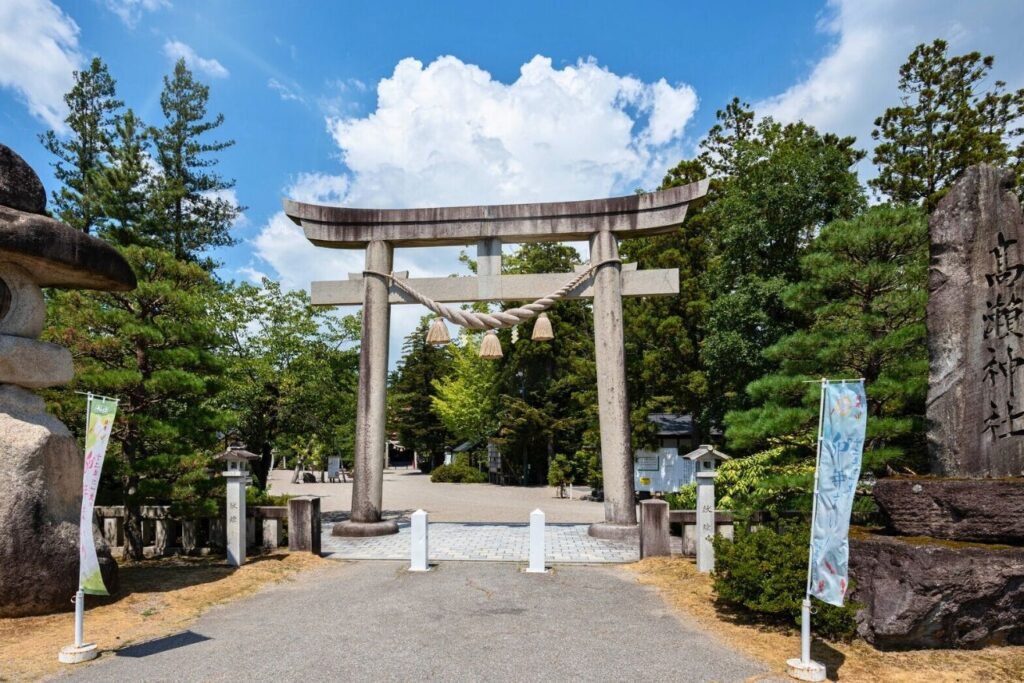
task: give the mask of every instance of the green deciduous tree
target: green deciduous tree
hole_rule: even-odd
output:
[[[995,59],[976,52],[948,57],[946,40],[936,40],[930,44],[918,44],[900,69],[901,104],[888,108],[874,123],[873,138],[879,141],[872,158],[879,171],[877,177],[868,182],[873,188],[900,204],[923,204],[929,212],[944,192],[968,166],[982,162],[1015,167],[1019,188],[1024,181],[1024,159],[1022,146],[1012,150],[1010,146],[1024,131],[1024,88],[1007,93],[1005,82],[998,80],[987,84]]]
[[[91,61],[88,69],[74,72],[74,86],[63,98],[70,112],[65,120],[69,131],[65,139],[52,130],[40,136],[44,147],[56,157],[53,167],[55,177],[62,186],[52,192],[51,208],[62,221],[89,234],[102,218],[102,211],[96,204],[96,179],[104,164],[104,156],[107,150],[115,116],[123,103],[116,98],[116,85],[103,61],[96,57]]]
[[[780,296],[785,286],[800,278],[799,259],[821,227],[832,220],[853,217],[864,205],[863,191],[852,168],[864,155],[854,147],[854,139],[824,134],[801,122],[783,125],[767,117],[754,124],[753,112],[736,100],[718,114],[719,121],[702,145],[701,161],[705,167],[723,175],[715,177],[700,221],[713,244],[705,285],[711,298],[700,352],[707,389],[702,422],[717,425],[728,410],[747,406],[746,385],[769,370],[772,362],[761,354],[763,350],[803,324],[800,312],[783,307]]]
[[[342,319],[328,311],[312,307],[304,290],[284,291],[279,284],[264,278],[259,287],[246,282],[226,288],[220,317],[229,342],[224,351],[227,363],[225,391],[221,399],[225,409],[232,411],[237,431],[250,450],[261,454],[262,460],[253,467],[259,486],[265,489],[273,450],[276,446],[283,454],[309,448],[309,440],[315,438],[324,455],[340,455],[351,464],[359,348],[351,346],[359,338],[358,320],[353,315]]]
[[[467,335],[466,342],[452,349],[453,360],[450,374],[431,383],[435,393],[431,398],[434,411],[448,430],[457,440],[480,444],[492,435],[497,425],[498,387],[498,366],[491,361],[479,358],[480,335]]]
[[[925,316],[928,257],[926,218],[919,209],[878,206],[851,220],[836,221],[825,227],[801,262],[806,278],[788,286],[782,295],[787,307],[800,313],[810,324],[781,339],[764,353],[779,369],[751,383],[747,390],[756,407],[727,414],[727,438],[736,448],[749,449],[775,443],[804,447],[804,453],[811,453],[818,416],[819,385],[805,381],[820,378],[865,378],[869,410],[866,468],[879,468],[888,463],[919,467],[925,457],[924,414],[928,362],[926,346]]]

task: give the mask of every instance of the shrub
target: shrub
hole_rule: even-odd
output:
[[[255,487],[248,487],[246,490],[246,504],[252,506],[288,506],[288,500],[295,496],[287,494],[274,495],[270,491],[269,486],[264,490],[260,490]]]
[[[487,480],[487,475],[479,470],[462,464],[453,464],[440,466],[431,471],[431,482],[460,483],[485,483]]]
[[[753,532],[747,532],[742,525],[737,525],[735,543],[717,535],[714,540],[715,555],[714,588],[720,600],[778,623],[799,624],[802,600],[806,589],[809,531],[806,526],[791,524],[782,527],[778,532],[766,527]],[[815,601],[816,612],[812,624],[815,633],[828,639],[848,641],[853,637],[856,627],[855,614],[860,605],[848,602],[843,608]]]
[[[682,485],[677,493],[665,493],[664,500],[669,503],[670,510],[696,510],[696,484]]]

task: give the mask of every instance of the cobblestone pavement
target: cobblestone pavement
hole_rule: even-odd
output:
[[[524,524],[462,523],[430,523],[428,535],[429,561],[486,561],[527,562],[529,549],[529,526]],[[610,541],[589,537],[586,524],[548,524],[545,528],[545,560],[550,564],[573,563],[625,563],[639,560],[637,544]],[[388,536],[358,539],[331,536],[331,525],[325,524],[322,539],[322,551],[333,559],[355,560],[409,560],[411,545],[409,523],[399,523],[399,533]]]

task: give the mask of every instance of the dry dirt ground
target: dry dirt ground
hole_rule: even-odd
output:
[[[826,664],[829,680],[846,682],[927,683],[959,683],[1024,681],[1024,647],[989,648],[981,651],[948,651],[925,650],[902,652],[878,652],[862,641],[846,644],[813,642],[812,658]],[[670,606],[697,621],[704,631],[724,644],[770,666],[774,672],[754,680],[784,678],[786,658],[799,656],[800,638],[797,629],[770,629],[744,623],[741,617],[716,610],[710,577],[697,572],[692,560],[679,558],[650,558],[625,568],[634,573],[638,582],[657,587]]]
[[[250,558],[248,563],[237,570],[228,566],[222,558],[175,558],[120,565],[121,592],[115,598],[86,597],[85,640],[100,643],[102,650],[115,650],[134,642],[141,642],[181,631],[211,606],[230,601],[255,592],[265,585],[285,580],[297,572],[336,564],[307,553],[278,552]],[[47,616],[0,619],[0,681],[36,680],[66,668],[56,660],[61,647],[73,642],[73,612]]]
[[[580,496],[590,491],[587,487],[575,487],[573,500],[557,497],[556,489],[542,486],[527,487],[475,484],[433,483],[429,476],[412,469],[389,469],[384,472],[383,491],[384,516],[389,517],[404,517],[421,508],[430,513],[430,522],[468,522],[527,523],[531,512],[538,508],[545,511],[547,523],[592,523],[604,520],[603,503],[579,500]],[[350,511],[352,488],[351,479],[346,483],[325,483],[291,484],[292,470],[279,470],[272,471],[269,479],[271,494],[320,495],[321,511],[325,513]]]

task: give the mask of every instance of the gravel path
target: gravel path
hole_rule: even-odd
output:
[[[384,471],[383,504],[386,517],[405,517],[420,508],[429,512],[431,522],[491,522],[528,523],[530,512],[538,508],[544,510],[548,523],[592,523],[604,520],[603,503],[581,500],[577,497],[590,492],[587,487],[575,487],[574,500],[558,499],[554,488],[505,486],[486,484],[452,484],[431,482],[429,476],[421,474],[418,470],[392,469]],[[352,483],[290,484],[292,471],[276,470],[270,476],[271,493],[321,496],[321,511],[325,513],[347,513],[351,508]],[[331,521],[346,518],[343,514],[326,516]]]
[[[102,656],[98,662],[73,671],[72,681],[395,681],[418,680],[473,681],[620,681],[624,680],[741,681],[766,671],[762,666],[726,648],[670,613],[653,589],[637,584],[624,569],[562,566],[545,575],[521,573],[515,565],[494,563],[446,563],[426,574],[409,574],[399,562],[359,562],[339,564],[268,589],[248,599],[211,610],[183,633]]]

